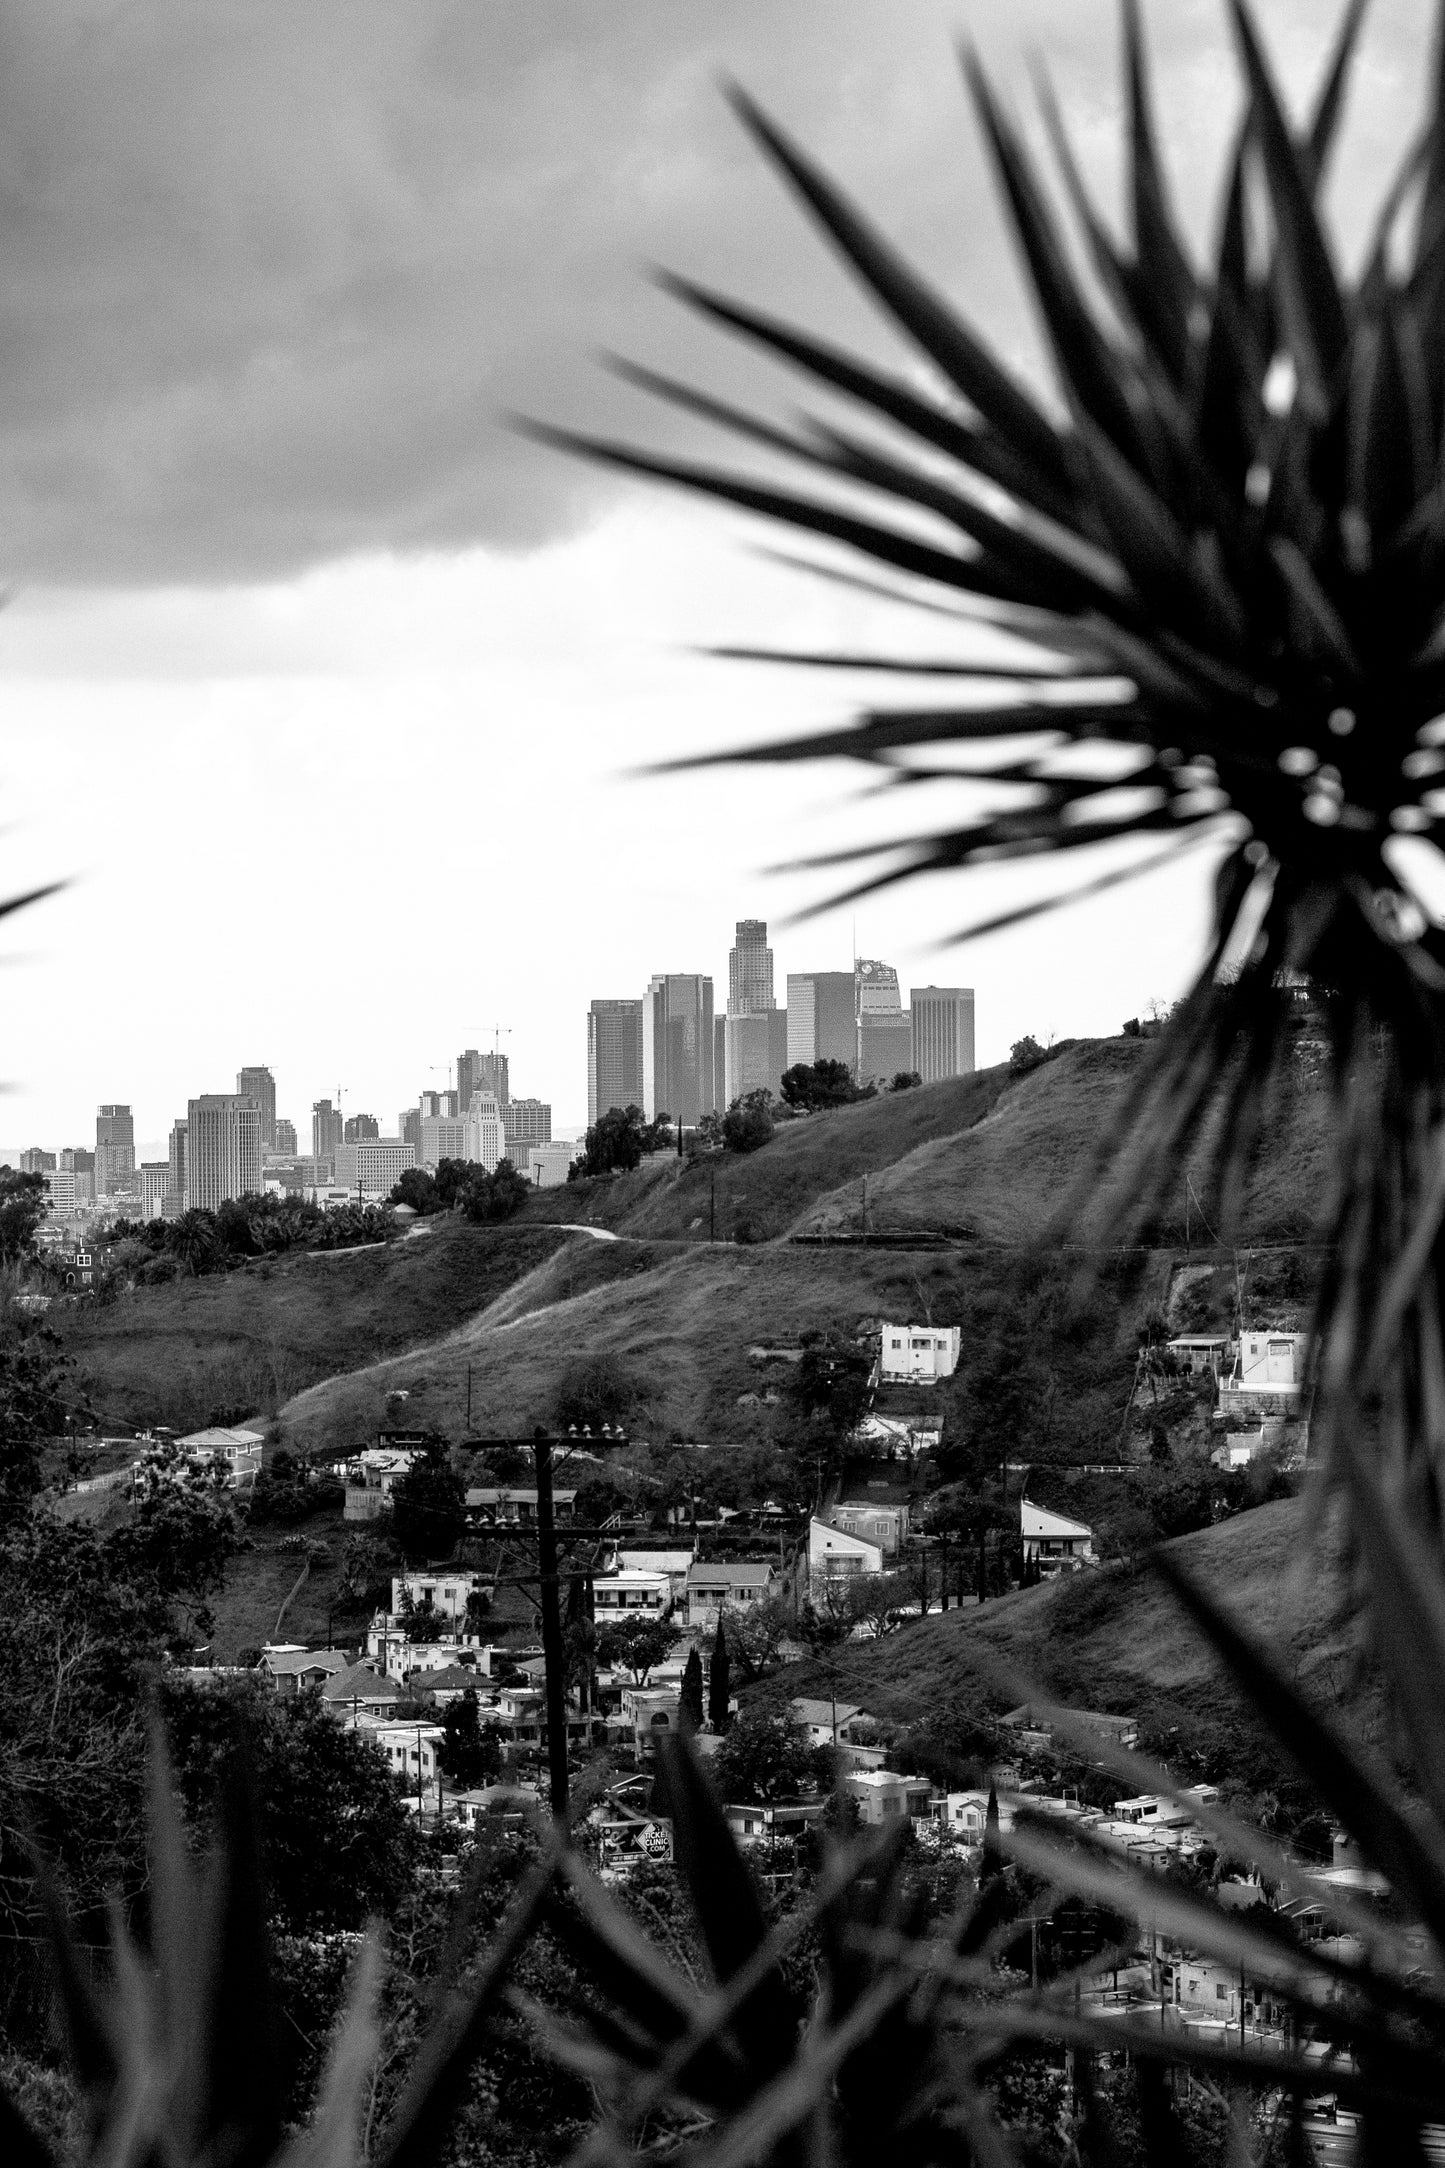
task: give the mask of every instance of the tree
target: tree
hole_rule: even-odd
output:
[[[814,1789],[820,1776],[828,1775],[828,1756],[813,1749],[806,1726],[785,1713],[766,1712],[749,1708],[740,1713],[710,1762],[714,1779],[725,1802],[740,1804],[758,1804],[797,1797],[802,1791]]]
[[[665,1659],[680,1637],[679,1630],[664,1620],[636,1617],[608,1625],[598,1632],[597,1655],[603,1665],[614,1668],[620,1666],[629,1671],[636,1686],[643,1687],[651,1670]]]
[[[194,1278],[214,1269],[221,1254],[215,1218],[211,1213],[199,1208],[191,1208],[169,1224],[168,1246]]]
[[[63,1431],[66,1421],[63,1394],[65,1367],[59,1356],[59,1343],[54,1332],[17,1312],[0,1317],[0,1523],[26,1511],[42,1485],[42,1450],[47,1440]]]
[[[720,1124],[721,1141],[726,1149],[741,1154],[751,1152],[770,1142],[774,1133],[771,1091],[760,1089],[733,1100]]]
[[[200,1687],[172,1680],[163,1688],[161,1705],[171,1739],[178,1789],[191,1822],[202,1829],[211,1821],[220,1787],[234,1781],[238,1737],[245,1742],[271,1902],[278,1922],[294,1933],[361,1928],[371,1914],[394,1906],[408,1881],[415,1847],[414,1832],[389,1767],[365,1733],[339,1725],[316,1693],[277,1697],[247,1680],[225,1687]]]
[[[445,1704],[440,1715],[445,1737],[438,1749],[438,1763],[452,1785],[472,1790],[495,1779],[501,1770],[501,1751],[494,1732],[481,1726],[478,1696],[469,1686],[461,1695]]]
[[[895,1092],[921,1087],[923,1079],[917,1070],[899,1070],[892,1078],[890,1089]]]
[[[1047,1058],[1046,1051],[1032,1035],[1027,1035],[1013,1043],[1010,1050],[1009,1066],[1011,1073],[1018,1074],[1026,1073],[1044,1062]]]
[[[1004,1871],[1000,1832],[1000,1818],[996,1789],[990,1785],[986,1810],[980,1874],[980,1885],[993,1880]]]
[[[860,1628],[874,1639],[882,1639],[902,1626],[909,1615],[913,1592],[907,1575],[901,1572],[875,1574],[859,1573],[840,1578],[829,1588],[828,1601],[838,1618]]]
[[[475,1163],[460,1158],[443,1158],[438,1162],[434,1178],[437,1201],[441,1208],[446,1209],[455,1205],[475,1170]]]
[[[503,1157],[492,1174],[476,1168],[459,1193],[459,1202],[467,1218],[478,1223],[499,1222],[513,1217],[532,1193],[532,1187],[520,1173],[509,1158]]]
[[[701,1731],[704,1718],[703,1674],[699,1651],[694,1645],[689,1652],[681,1683],[679,1718],[684,1727],[693,1732]]]
[[[45,1215],[46,1197],[44,1177],[39,1173],[21,1173],[6,1164],[0,1167],[0,1266],[13,1265],[34,1254],[36,1232]]]
[[[808,1338],[796,1368],[791,1390],[795,1401],[805,1415],[822,1415],[837,1440],[848,1436],[860,1421],[868,1402],[872,1360],[866,1349],[842,1333],[831,1329],[826,1333]]]
[[[581,1164],[584,1175],[593,1176],[630,1171],[639,1165],[645,1152],[655,1148],[658,1123],[648,1124],[641,1108],[630,1103],[626,1108],[610,1108],[585,1133]],[[665,1125],[669,1118],[664,1113],[658,1121]]]
[[[790,1106],[803,1111],[811,1111],[852,1103],[860,1097],[858,1085],[848,1064],[824,1057],[813,1064],[796,1064],[783,1073],[780,1086],[783,1099]]]
[[[720,1613],[715,1634],[708,1679],[708,1720],[711,1728],[715,1733],[726,1734],[730,1723],[730,1685],[728,1648],[722,1617]]]
[[[451,1555],[465,1528],[465,1489],[451,1465],[447,1447],[442,1440],[433,1438],[427,1442],[407,1472],[393,1484],[393,1528],[397,1540],[408,1559],[442,1558]]]
[[[789,1604],[783,1597],[773,1597],[758,1603],[726,1607],[720,1617],[720,1629],[725,1619],[728,1647],[738,1658],[745,1682],[750,1683],[760,1677],[779,1659],[783,1645],[793,1632],[795,1624]]]
[[[405,1169],[390,1193],[390,1202],[394,1205],[405,1205],[420,1215],[430,1215],[441,1208],[434,1177],[424,1168],[412,1167]]]

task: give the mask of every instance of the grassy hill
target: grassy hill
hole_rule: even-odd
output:
[[[1279,1764],[1238,1691],[1163,1586],[1150,1573],[1103,1569],[912,1623],[882,1643],[850,1644],[836,1662],[837,1693],[879,1717],[910,1725],[1041,1692],[1076,1706],[1134,1715],[1152,1751],[1253,1789]],[[1272,1649],[1315,1703],[1385,1751],[1392,1734],[1379,1680],[1366,1661],[1337,1531],[1311,1532],[1307,1501],[1287,1500],[1249,1512],[1167,1546],[1232,1614]],[[827,1675],[816,1665],[793,1665],[759,1689],[771,1700],[827,1690]]]

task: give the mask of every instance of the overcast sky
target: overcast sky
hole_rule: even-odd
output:
[[[718,88],[735,75],[817,152],[1023,369],[1039,356],[958,76],[956,39],[973,37],[1011,100],[1027,103],[1029,60],[1045,57],[1091,177],[1115,187],[1116,11],[1093,0],[616,0],[409,1],[17,1],[0,22],[0,535],[0,803],[3,887],[70,874],[67,894],[1,929],[0,1149],[92,1141],[95,1103],[129,1099],[148,1142],[201,1090],[231,1089],[242,1062],[268,1061],[299,1130],[322,1093],[394,1120],[463,1048],[507,1027],[515,1090],[551,1097],[560,1129],[585,1119],[584,1011],[591,996],[638,993],[654,970],[725,971],[734,919],[759,914],[774,923],[778,974],[848,965],[853,911],[778,923],[829,893],[824,876],[765,869],[920,817],[920,800],[879,805],[844,768],[635,781],[636,764],[836,719],[879,689],[706,661],[694,649],[725,640],[894,644],[919,629],[764,561],[754,524],[579,468],[506,429],[514,410],[676,445],[688,432],[597,366],[613,348],[788,413],[792,388],[687,321],[648,282],[649,265],[674,266],[900,361],[901,355],[743,137]],[[952,948],[949,934],[1042,878],[1018,872],[897,892],[857,907],[857,944],[917,982],[975,985],[981,1060],[999,1059],[1015,1036],[1110,1031],[1151,997],[1179,991],[1203,929],[1207,852],[1190,864],[1003,938]],[[1187,220],[1203,245],[1236,98],[1223,0],[1146,4],[1166,146]],[[1415,116],[1429,43],[1427,0],[1375,0],[1330,200],[1347,250]],[[1319,75],[1328,26],[1314,0],[1261,0],[1259,15],[1289,94],[1302,101]]]

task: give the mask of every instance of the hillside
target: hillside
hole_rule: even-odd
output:
[[[1276,1766],[1240,1694],[1159,1580],[1146,1572],[1101,1569],[913,1623],[881,1643],[848,1645],[835,1664],[837,1693],[879,1717],[907,1724],[938,1721],[1036,1691],[1076,1706],[1130,1714],[1140,1722],[1145,1744],[1172,1757],[1181,1732],[1201,1766],[1244,1783]],[[1311,1699],[1380,1747],[1389,1739],[1384,1698],[1362,1655],[1363,1639],[1344,1573],[1337,1531],[1316,1538],[1310,1527],[1311,1504],[1296,1498],[1261,1507],[1166,1546],[1241,1623],[1273,1650]],[[828,1690],[827,1675],[816,1665],[793,1665],[762,1688],[769,1700]]]
[[[305,1448],[346,1444],[376,1425],[389,1392],[406,1390],[411,1414],[454,1434],[462,1428],[470,1368],[474,1425],[514,1433],[554,1417],[563,1375],[583,1358],[605,1360],[628,1397],[633,1427],[649,1437],[748,1441],[775,1436],[787,1417],[761,1397],[779,1386],[750,1350],[886,1314],[961,1324],[965,1348],[959,1375],[935,1395],[937,1408],[967,1432],[978,1394],[1009,1395],[1019,1427],[1006,1450],[1043,1459],[1116,1458],[1141,1320],[1167,1301],[1180,1250],[1106,1254],[1082,1275],[1080,1262],[1038,1246],[1150,1044],[1124,1039],[1073,1045],[1020,1079],[997,1070],[787,1124],[756,1154],[711,1162],[656,1161],[617,1181],[575,1184],[535,1201],[537,1210],[607,1228],[620,1238],[585,1255],[579,1242],[539,1265],[446,1336],[300,1393],[283,1411],[286,1436]],[[1250,1241],[1296,1245],[1325,1179],[1322,1099],[1308,1086],[1293,1095],[1245,1206]],[[798,1245],[789,1233],[859,1230],[863,1173],[868,1174],[869,1232],[954,1229],[950,1248]],[[1229,1300],[1234,1271],[1224,1252],[1192,1250],[1187,1322],[1192,1326]],[[1293,1301],[1310,1276],[1303,1262],[1286,1273]],[[706,1239],[715,1184],[718,1242]],[[724,1239],[740,1219],[748,1240]]]

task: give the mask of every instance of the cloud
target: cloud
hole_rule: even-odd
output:
[[[660,259],[875,344],[883,335],[740,134],[717,91],[720,73],[737,73],[821,153],[1026,366],[1038,359],[958,80],[952,37],[974,31],[1012,89],[1030,43],[1047,51],[1091,165],[1107,176],[1115,104],[1113,10],[1072,0],[1021,0],[1008,12],[935,0],[621,0],[165,0],[35,0],[6,10],[0,45],[0,570],[19,581],[124,585],[269,579],[358,551],[528,546],[586,524],[619,488],[514,438],[500,424],[508,408],[674,434],[592,366],[592,349],[615,345],[735,389],[764,383],[760,365],[723,353],[647,286],[644,265]],[[1208,0],[1172,0],[1152,10],[1171,156],[1192,174],[1213,163],[1233,95],[1223,8]],[[1398,100],[1418,84],[1424,5],[1384,1],[1371,50],[1366,150],[1399,133]],[[1324,32],[1307,0],[1276,0],[1263,16],[1291,83],[1317,68]],[[1204,193],[1188,206],[1204,231]]]

